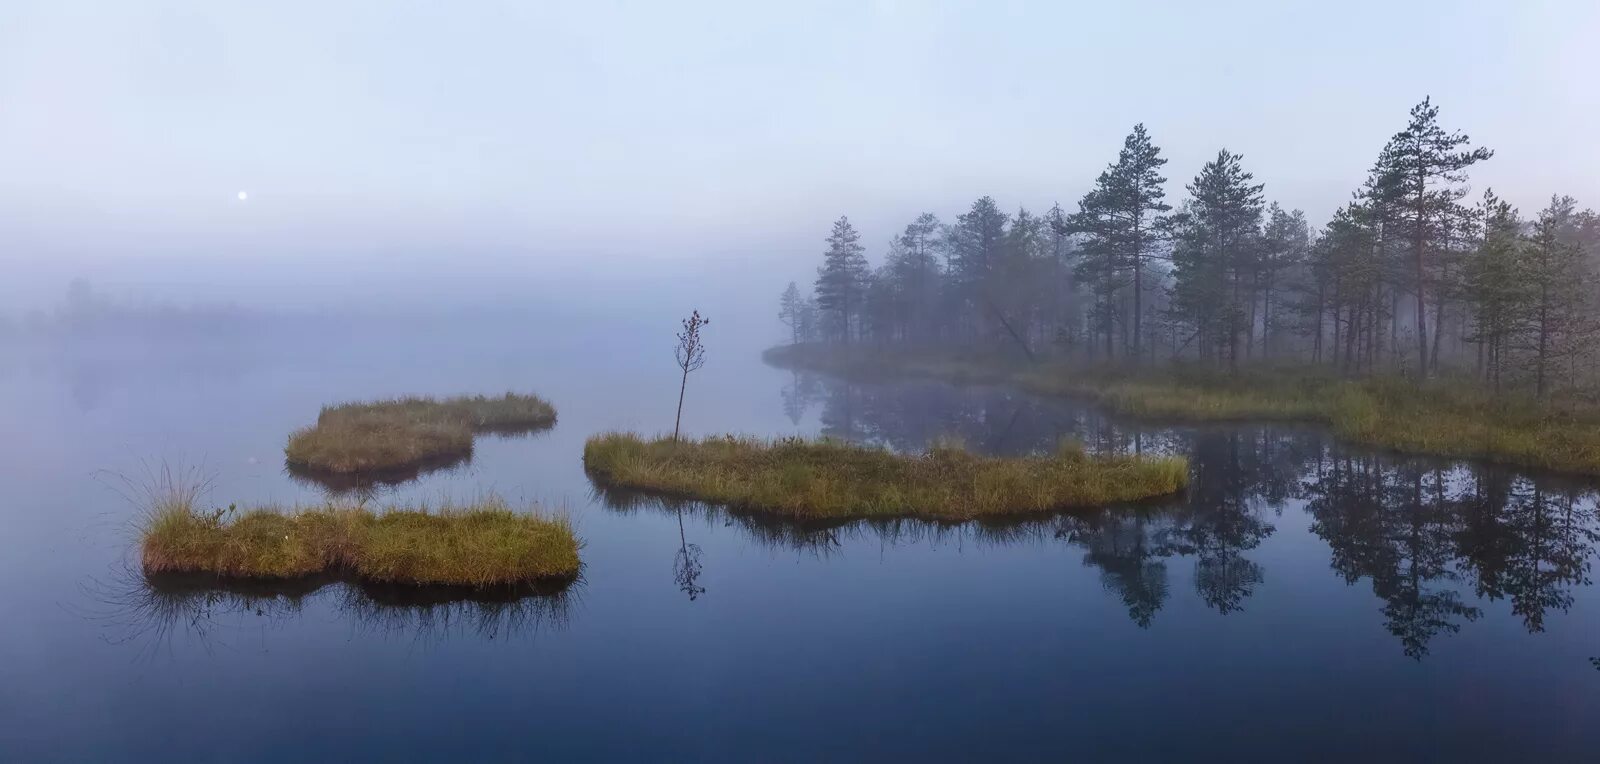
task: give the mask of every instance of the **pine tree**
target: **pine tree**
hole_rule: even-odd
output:
[[[1026,337],[1033,333],[1033,327],[1042,323],[1042,313],[1048,300],[1048,284],[1044,281],[1048,273],[1048,231],[1045,219],[1019,208],[1007,233],[995,289],[997,312],[1016,340],[1027,347]]]
[[[1496,390],[1500,389],[1506,348],[1517,327],[1517,318],[1526,302],[1526,282],[1521,271],[1520,221],[1514,208],[1494,195],[1492,191],[1486,191],[1480,206],[1482,229],[1481,243],[1465,264],[1464,290],[1473,309],[1473,328],[1467,339],[1479,345],[1479,368]]]
[[[1263,356],[1270,354],[1274,347],[1274,336],[1277,325],[1274,310],[1275,290],[1279,290],[1281,276],[1304,263],[1310,248],[1310,228],[1301,209],[1286,213],[1275,201],[1268,210],[1259,275],[1261,291],[1262,316],[1261,320]]]
[[[947,232],[950,262],[948,272],[953,292],[960,303],[970,315],[981,339],[988,339],[986,328],[996,309],[994,291],[997,273],[1002,259],[1009,219],[990,196],[984,196],[975,201],[967,213],[961,214]]]
[[[1214,161],[1207,163],[1188,189],[1191,196],[1175,223],[1179,234],[1174,251],[1173,313],[1195,329],[1202,341],[1202,353],[1226,349],[1230,368],[1237,368],[1239,336],[1244,330],[1245,306],[1249,298],[1247,277],[1255,272],[1261,248],[1260,223],[1263,207],[1262,184],[1252,183],[1253,175],[1242,168],[1241,157],[1223,149]]]
[[[804,299],[796,283],[791,281],[780,299],[780,310],[778,316],[781,322],[791,329],[791,344],[802,342]]]
[[[1074,285],[1070,276],[1069,261],[1075,254],[1069,236],[1068,216],[1057,202],[1045,215],[1044,224],[1047,228],[1049,255],[1048,280],[1049,284],[1048,311],[1049,331],[1057,335],[1074,331],[1076,326],[1069,326],[1068,311],[1070,298]]]
[[[1527,298],[1522,317],[1524,344],[1532,354],[1530,361],[1534,373],[1536,397],[1543,398],[1547,395],[1557,360],[1576,353],[1589,335],[1583,302],[1586,291],[1592,284],[1584,267],[1581,251],[1572,233],[1576,211],[1572,197],[1556,196],[1540,214],[1523,248],[1522,273],[1526,279]]]
[[[937,217],[930,213],[923,213],[892,241],[884,275],[894,296],[902,328],[908,338],[930,339],[937,334],[936,320],[942,275],[938,255],[942,243],[939,236],[940,224]]]
[[[815,298],[819,309],[831,317],[836,335],[845,344],[850,340],[852,319],[860,313],[869,274],[869,269],[859,235],[846,217],[841,217],[834,223],[831,233],[826,239],[828,246],[815,286]]]
[[[1068,218],[1066,230],[1084,235],[1077,278],[1090,281],[1097,298],[1096,313],[1105,335],[1107,357],[1113,350],[1114,295],[1131,282],[1133,293],[1131,350],[1136,360],[1142,357],[1143,301],[1148,260],[1159,246],[1164,223],[1162,216],[1172,208],[1164,202],[1164,178],[1158,172],[1167,161],[1152,143],[1142,123],[1127,136],[1117,161],[1101,173],[1094,188],[1079,201],[1079,211]]]
[[[1473,164],[1491,158],[1494,152],[1485,148],[1469,148],[1470,138],[1459,132],[1448,133],[1438,125],[1438,108],[1427,98],[1411,110],[1408,127],[1394,136],[1381,154],[1379,162],[1380,185],[1385,199],[1395,205],[1402,234],[1410,245],[1419,371],[1421,378],[1429,375],[1426,300],[1426,286],[1432,258],[1442,239],[1446,218],[1465,192],[1461,185],[1466,179],[1465,170]]]

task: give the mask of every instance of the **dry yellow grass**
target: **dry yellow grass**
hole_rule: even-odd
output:
[[[417,585],[437,584],[482,587],[541,579],[577,576],[579,543],[567,518],[515,511],[501,499],[488,498],[466,506],[444,506],[437,508],[392,508],[377,512],[358,507],[329,506],[285,511],[269,508],[200,510],[192,492],[173,492],[150,507],[141,545],[143,568],[148,574],[202,572],[228,577],[282,579],[345,571],[366,580]]]
[[[832,441],[789,439],[773,441],[727,437],[674,443],[670,438],[645,439],[633,434],[613,433],[591,437],[585,445],[585,468],[597,482],[631,489],[653,491],[739,507],[807,518],[909,516],[954,520],[1127,502],[1175,493],[1187,484],[1187,463],[1182,457],[1088,457],[1078,448],[1068,445],[1055,455],[1013,458],[980,457],[954,446],[940,445],[921,455],[897,455],[886,450]]]
[[[329,474],[378,473],[400,471],[464,459],[471,454],[475,432],[524,432],[552,426],[557,418],[552,406],[537,396],[506,393],[504,397],[465,396],[441,400],[419,397],[324,407],[315,426],[293,432],[285,449],[286,461],[292,468]]]

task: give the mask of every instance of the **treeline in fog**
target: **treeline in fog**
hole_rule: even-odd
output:
[[[848,217],[835,221],[810,296],[792,282],[783,295],[780,315],[795,341],[917,346],[954,345],[1137,363],[1182,358],[1233,370],[1250,361],[1304,362],[1350,374],[1395,373],[1426,377],[1443,368],[1469,373],[1493,386],[1520,384],[1539,394],[1581,382],[1594,370],[1600,299],[1594,284],[1600,261],[1600,216],[1559,194],[1537,212],[1521,212],[1490,190],[1472,191],[1468,171],[1493,153],[1440,124],[1438,108],[1426,99],[1411,110],[1409,123],[1388,141],[1347,203],[1316,228],[1300,210],[1285,210],[1255,181],[1244,156],[1223,148],[1197,172],[1171,204],[1161,150],[1143,125],[1135,125],[1119,153],[1071,212],[1057,205],[1040,214],[1022,208],[1011,214],[985,195],[951,223],[923,213],[891,240],[876,269]]]

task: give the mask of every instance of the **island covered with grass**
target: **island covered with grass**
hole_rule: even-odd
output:
[[[1345,377],[1313,368],[1259,365],[1234,372],[1205,366],[1176,363],[1154,366],[1076,364],[1055,361],[1032,364],[1002,353],[970,353],[953,350],[892,350],[801,344],[770,349],[763,357],[774,365],[861,379],[920,377],[966,384],[1011,384],[1033,393],[1083,398],[1114,412],[1140,418],[1198,422],[1237,421],[1293,421],[1323,424],[1350,442],[1421,455],[1481,459],[1515,466],[1600,476],[1600,405],[1574,394],[1541,402],[1525,396],[1500,394],[1476,384],[1443,376],[1421,382],[1396,376]]]
[[[202,573],[237,579],[293,579],[346,573],[363,581],[416,586],[438,585],[482,588],[544,580],[570,580],[579,573],[579,543],[567,517],[514,509],[502,499],[489,497],[470,504],[433,507],[393,507],[376,512],[361,506],[328,505],[314,508],[201,509],[193,491],[178,490],[156,499],[146,518],[141,547],[143,568],[146,574]]]
[[[885,449],[828,440],[787,439],[765,440],[728,436],[676,441],[669,437],[647,438],[628,433],[608,433],[589,438],[584,451],[585,469],[598,484],[682,497],[801,518],[855,518],[911,516],[941,520],[962,520],[1137,501],[1177,493],[1187,484],[1187,462],[1183,457],[1089,456],[1074,444],[1065,444],[1056,454],[1010,458],[978,456],[954,445],[937,444],[921,455],[898,454]]]
[[[536,395],[508,393],[502,397],[462,396],[444,399],[413,397],[365,403],[348,403],[323,408],[315,425],[292,433],[284,452],[290,469],[303,474],[334,476],[363,475],[403,477],[463,460],[471,455],[475,433],[527,433],[554,426],[557,414],[550,404]]]

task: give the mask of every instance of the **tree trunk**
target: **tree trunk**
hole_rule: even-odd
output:
[[[1546,392],[1546,361],[1548,346],[1548,285],[1541,285],[1541,303],[1539,311],[1539,324],[1537,348],[1536,377],[1536,398],[1543,400]]]
[[[684,369],[680,386],[680,397],[678,402],[673,439],[674,444],[678,441],[681,422],[681,415],[686,387],[686,383],[688,370]]]
[[[1133,259],[1134,276],[1133,283],[1133,328],[1132,351],[1135,365],[1142,363],[1142,350],[1141,346],[1142,334],[1142,253],[1141,222],[1137,217],[1134,222],[1133,237],[1133,244],[1134,248]]]
[[[1108,362],[1114,358],[1114,340],[1112,303],[1108,294],[1103,304],[1103,314],[1102,321],[1105,334],[1105,357]]]
[[[1436,296],[1435,305],[1434,333],[1429,364],[1430,368],[1438,369],[1441,340],[1443,334],[1442,329],[1444,324],[1445,302],[1442,290],[1440,295]],[[1448,265],[1445,264],[1441,273],[1441,281],[1449,284],[1449,274]],[[1447,239],[1446,248],[1450,246]]]
[[[1262,303],[1262,359],[1270,358],[1273,350],[1272,343],[1272,324],[1271,320],[1272,306],[1273,274],[1269,271],[1266,278]]]
[[[1340,319],[1340,310],[1336,301],[1332,308],[1332,321],[1333,325],[1332,348],[1330,354],[1332,366],[1337,370],[1340,365],[1341,334],[1343,329]]]
[[[1429,377],[1427,325],[1425,302],[1425,269],[1426,217],[1425,213],[1426,197],[1426,176],[1419,172],[1417,179],[1417,189],[1414,239],[1413,243],[1416,286],[1416,306],[1415,306],[1419,372],[1419,380]]]

